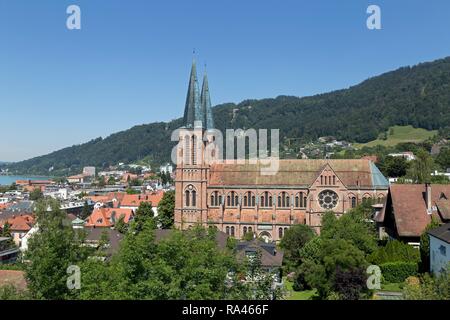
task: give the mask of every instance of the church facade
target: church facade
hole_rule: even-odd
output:
[[[184,115],[184,125],[180,130],[179,141],[176,151],[177,163],[175,185],[176,190],[175,203],[175,227],[186,230],[197,224],[207,227],[215,227],[231,236],[239,239],[249,232],[270,240],[280,240],[288,228],[297,224],[306,224],[320,231],[322,214],[331,210],[338,216],[343,214],[363,201],[370,198],[380,202],[387,196],[389,183],[372,161],[360,159],[345,160],[317,159],[280,160],[276,172],[270,175],[263,174],[260,163],[229,161],[207,161],[215,149],[207,147],[214,143],[214,138],[204,138],[206,132],[214,128],[207,75],[204,76],[201,94],[199,90],[195,61],[192,67]]]

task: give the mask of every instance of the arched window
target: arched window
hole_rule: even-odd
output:
[[[261,207],[271,207],[272,205],[272,197],[269,192],[265,191],[261,196]]]
[[[190,138],[187,134],[184,139],[185,139],[185,154],[184,152],[185,158],[185,164],[189,164],[190,156]]]
[[[265,197],[263,196],[261,196],[261,207],[265,207]]]
[[[232,191],[228,193],[227,198],[227,206],[233,206],[231,207],[238,206],[239,202],[239,198],[237,193],[234,191]]]
[[[246,207],[250,207],[255,206],[255,197],[253,193],[249,191],[247,192],[246,192],[243,199],[244,203],[243,206]]]
[[[323,185],[323,177],[321,174],[320,179],[321,183],[320,181],[321,185]]]
[[[247,232],[247,228],[245,225],[243,228],[243,234],[245,235]]]
[[[235,234],[235,228],[233,225],[231,228],[231,236],[233,236],[234,238]]]
[[[192,192],[192,206],[195,207],[196,207],[196,201],[197,203],[196,198],[196,192],[194,189]]]
[[[192,155],[191,163],[194,165],[198,164],[197,163],[197,136],[195,135],[193,136],[192,137],[192,148],[191,157]]]
[[[248,229],[248,233],[249,231],[251,234],[252,230],[252,227],[249,227]]]
[[[301,192],[297,194],[295,198],[295,207],[304,208],[306,207],[306,194],[303,192]]]
[[[226,234],[229,235],[230,235],[230,228],[228,225],[226,228]]]
[[[283,228],[280,227],[279,230],[279,236],[278,234],[280,240],[283,236]]]
[[[355,208],[357,204],[357,200],[355,196],[352,196],[351,199],[351,207],[354,208]]]
[[[280,207],[285,208],[290,206],[290,198],[287,192],[281,192],[281,193],[278,197],[278,207]]]
[[[337,177],[333,176],[333,185],[336,185],[336,178]]]
[[[185,206],[188,207],[190,206],[190,194],[189,190],[186,190],[185,193]]]
[[[221,205],[221,197],[218,192],[219,191],[214,191],[211,195],[211,206],[217,206]]]

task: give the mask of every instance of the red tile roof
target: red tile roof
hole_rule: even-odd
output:
[[[164,191],[158,191],[156,192],[152,192],[143,194],[135,195],[128,195],[128,194],[124,196],[120,204],[121,207],[139,207],[139,205],[143,202],[147,202],[151,203],[153,207],[159,206],[158,205],[164,194]]]
[[[440,220],[445,220],[439,211],[439,207],[442,207],[443,202],[449,201],[445,199],[450,199],[450,185],[443,185],[431,184],[431,198],[432,206],[436,207],[438,210],[431,215],[427,213],[426,196],[426,186],[423,184],[393,184],[390,188],[394,217],[398,234],[405,237],[416,237],[420,236],[431,221],[431,217],[434,216]]]
[[[7,220],[7,222],[10,226],[10,230],[13,231],[22,231],[26,232],[30,230],[33,226],[35,221],[34,217],[31,215],[23,214],[25,215],[21,215],[13,217]]]
[[[110,227],[115,225],[111,219],[115,214],[115,221],[118,221],[123,215],[124,219],[124,223],[128,223],[133,216],[133,209],[113,208],[100,208],[94,210],[90,216],[89,216],[85,226],[88,227]]]

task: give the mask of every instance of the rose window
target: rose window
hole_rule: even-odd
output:
[[[337,205],[339,199],[337,194],[333,191],[329,190],[325,190],[320,193],[318,197],[320,206],[325,209],[329,210],[335,208]]]

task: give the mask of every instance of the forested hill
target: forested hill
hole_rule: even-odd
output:
[[[279,128],[281,138],[316,138],[320,136],[330,135],[353,142],[366,142],[377,138],[378,134],[386,130],[393,125],[410,125],[427,129],[438,129],[450,125],[450,57],[432,62],[423,63],[413,67],[406,67],[371,78],[355,86],[346,89],[304,98],[281,96],[274,99],[247,100],[237,104],[224,104],[215,107],[213,111],[215,122],[219,129],[232,128]],[[104,139],[98,138],[87,143],[63,149],[47,155],[9,165],[10,170],[22,173],[47,174],[50,167],[54,167],[54,173],[63,174],[72,174],[80,171],[81,167],[91,165],[102,167],[120,162],[128,163],[148,156],[157,163],[169,160],[172,146],[170,135],[173,130],[181,125],[181,118],[168,123],[154,123],[134,127],[128,130],[114,134]],[[185,106],[180,105],[180,116]]]

